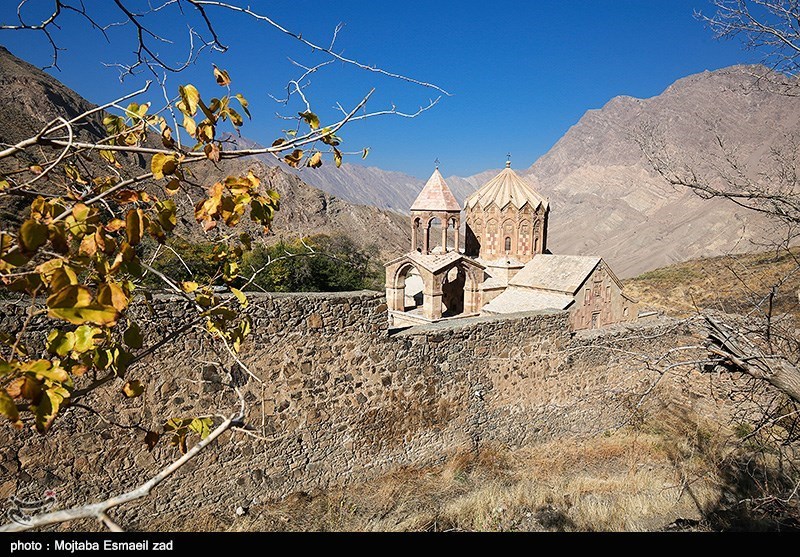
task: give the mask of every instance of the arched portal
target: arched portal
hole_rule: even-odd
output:
[[[464,309],[464,297],[465,293],[464,288],[466,280],[466,273],[464,269],[457,267],[452,267],[444,276],[442,280],[442,317],[452,317],[463,313]]]
[[[424,281],[420,272],[413,263],[406,263],[396,270],[387,286],[387,303],[390,310],[403,312],[412,311],[424,305]]]

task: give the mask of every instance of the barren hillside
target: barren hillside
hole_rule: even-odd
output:
[[[226,174],[244,173],[249,169],[281,194],[281,209],[275,218],[272,239],[322,233],[342,233],[351,237],[357,245],[363,248],[379,246],[385,259],[405,250],[410,241],[406,220],[399,214],[366,206],[352,204],[311,186],[281,169],[269,166],[256,159],[244,159],[236,161],[224,161],[215,168],[210,165],[193,169],[198,184],[209,185]],[[0,45],[0,102],[3,106],[0,116],[0,143],[13,144],[36,133],[48,122],[59,116],[72,118],[94,106],[53,77],[13,55]],[[182,216],[179,234],[199,239],[204,232],[193,221],[190,200],[181,196],[175,196]],[[5,198],[0,209],[0,220],[15,222],[30,202],[30,196],[16,196],[10,199]],[[147,163],[143,158],[118,156],[124,167],[119,170],[125,177],[140,173]],[[93,139],[103,136],[102,116],[97,116],[89,127],[75,131]],[[36,161],[22,159],[12,162],[12,167],[26,166]],[[138,100],[143,102],[149,99],[156,102],[158,98],[152,95]],[[10,167],[0,167],[0,172],[14,170]]]

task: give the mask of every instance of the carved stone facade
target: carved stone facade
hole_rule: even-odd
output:
[[[465,255],[478,258],[487,262],[511,259],[524,264],[531,260],[535,254],[546,252],[547,230],[549,211],[549,203],[513,171],[508,163],[502,172],[465,200],[466,226]]]

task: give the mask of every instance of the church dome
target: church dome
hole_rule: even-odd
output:
[[[477,206],[481,209],[486,209],[494,202],[501,210],[511,203],[519,211],[526,203],[530,205],[531,209],[535,210],[541,205],[544,210],[548,210],[548,201],[534,190],[533,186],[526,180],[522,178],[510,168],[510,162],[506,162],[506,167],[500,173],[471,195],[465,201],[465,209],[472,209]]]
[[[461,207],[444,180],[437,167],[414,202],[411,207],[411,211],[452,212],[460,212]]]

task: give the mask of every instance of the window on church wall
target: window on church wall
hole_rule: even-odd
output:
[[[584,301],[584,305],[588,305],[591,301],[591,290],[587,288],[585,291]]]
[[[610,302],[611,300],[611,286],[606,286],[606,302]]]
[[[506,237],[504,242],[504,248],[506,252],[510,252],[511,250],[511,239],[510,237]]]

